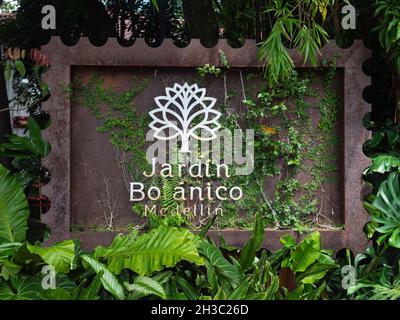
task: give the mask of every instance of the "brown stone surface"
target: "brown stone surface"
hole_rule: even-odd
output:
[[[95,129],[102,125],[102,121],[95,118],[90,110],[81,104],[80,95],[75,92],[71,108],[71,225],[73,230],[79,228],[94,229],[104,225],[105,220],[102,214],[108,212],[102,203],[105,197],[106,182],[110,192],[110,199],[118,201],[119,213],[115,221],[115,227],[122,229],[128,225],[142,223],[143,220],[132,214],[132,206],[122,171],[119,164],[120,157],[109,141],[110,135],[99,132]],[[217,98],[216,109],[220,110],[224,101],[224,82],[222,78],[213,76],[205,78],[200,78],[194,68],[151,68],[141,69],[129,67],[124,68],[116,67],[73,67],[73,78],[86,85],[94,75],[101,78],[104,82],[105,87],[110,88],[115,92],[121,93],[127,91],[134,77],[138,83],[144,82],[148,83],[143,91],[134,98],[132,107],[141,115],[146,114],[155,107],[154,97],[164,94],[166,87],[172,87],[174,83],[195,82],[207,89],[207,95]],[[318,196],[322,200],[320,210],[323,215],[318,218],[321,224],[344,224],[341,196],[341,189],[342,183],[340,166],[341,162],[340,156],[336,164],[339,169],[335,174],[329,176],[334,182],[323,184]],[[240,71],[243,75],[243,81],[249,98],[251,92],[256,97],[261,87],[265,87],[265,82],[257,78],[246,79],[247,70],[237,69],[232,69],[227,72],[226,83],[228,92],[235,95],[229,99],[231,108],[235,108],[241,116],[249,109],[243,102],[244,97],[240,79]],[[281,166],[282,175],[266,180],[265,185],[265,191],[269,198],[273,200],[276,181],[286,175],[286,169],[282,160]],[[302,186],[312,181],[311,170],[299,172],[296,177]],[[323,74],[319,73],[313,82],[312,88],[323,96]],[[308,111],[312,119],[312,125],[315,131],[320,119],[320,114],[316,108],[312,108]],[[277,119],[269,119],[264,124],[268,126],[280,126],[280,122],[275,123]],[[282,130],[278,135],[281,141],[287,140],[287,130]],[[339,121],[336,125],[336,133],[340,138],[342,134],[339,124],[343,117],[339,117]],[[314,97],[307,97],[307,102],[316,104],[320,101]],[[340,72],[338,76],[338,86],[344,85]],[[340,153],[342,141],[341,140],[334,152]],[[312,167],[314,162],[308,160],[307,166]],[[295,105],[289,104],[288,109],[294,109]],[[241,217],[247,214],[242,212]]]
[[[234,49],[221,39],[216,46],[210,49],[202,47],[198,40],[194,40],[185,48],[178,48],[173,45],[171,40],[165,40],[159,48],[149,48],[142,39],[138,39],[132,47],[126,48],[120,46],[115,39],[111,39],[102,47],[93,47],[85,37],[75,46],[67,47],[57,38],[53,38],[42,51],[51,58],[52,66],[45,78],[52,90],[52,96],[44,105],[44,109],[51,114],[52,125],[43,133],[52,145],[52,152],[44,161],[44,165],[51,170],[52,179],[43,191],[51,199],[52,209],[43,217],[43,221],[49,224],[52,231],[51,243],[71,236],[83,239],[85,247],[92,247],[97,244],[106,244],[112,239],[112,233],[70,233],[70,225],[79,216],[74,216],[72,212],[77,195],[72,192],[74,185],[80,183],[79,179],[85,179],[78,166],[74,166],[74,159],[81,150],[77,150],[73,137],[79,125],[74,119],[81,116],[73,107],[63,92],[63,87],[71,83],[71,74],[78,72],[82,75],[93,67],[102,66],[100,70],[108,70],[108,67],[122,67],[126,71],[118,73],[118,83],[122,83],[121,74],[129,75],[132,68],[172,68],[195,67],[207,64],[219,65],[219,50],[224,51],[231,66],[235,68],[252,68],[259,67],[255,42],[248,40],[242,48]],[[366,244],[362,229],[369,218],[362,207],[361,196],[363,184],[361,174],[369,162],[362,152],[362,144],[369,138],[369,133],[362,127],[362,117],[368,110],[368,104],[362,100],[362,91],[370,82],[369,78],[362,73],[361,65],[370,56],[370,52],[363,45],[361,41],[356,41],[350,49],[339,49],[333,41],[322,48],[322,56],[331,57],[339,53],[338,67],[343,70],[343,84],[344,98],[342,159],[341,214],[344,219],[345,231],[321,231],[324,247],[338,250],[344,247],[349,247],[355,251],[361,251]],[[279,237],[290,232],[296,239],[303,237],[294,232],[266,230],[265,247],[275,251],[279,246]],[[222,231],[228,243],[240,246],[249,236],[249,231]],[[87,127],[78,128],[87,139],[97,139],[92,127],[96,123],[88,123]],[[309,66],[303,66],[303,59],[292,50],[291,55],[296,65],[300,68]],[[86,199],[93,200],[88,195],[81,197],[84,204]],[[109,79],[116,75],[114,71],[109,71]]]

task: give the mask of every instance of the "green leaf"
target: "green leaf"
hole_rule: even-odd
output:
[[[398,21],[397,24],[397,30],[395,39],[396,41],[400,40],[400,21]]]
[[[13,134],[9,136],[9,142],[0,145],[0,156],[9,157],[14,157],[18,159],[42,158],[48,155],[50,151],[50,144],[45,140],[41,139],[41,130],[37,122],[36,122],[32,117],[28,119],[27,129],[28,127],[29,136],[23,136],[23,137]]]
[[[400,229],[400,182],[398,173],[391,173],[388,177],[386,181],[382,182],[379,188],[376,196],[372,204],[380,212],[372,212],[371,219],[374,222],[379,224],[379,227],[375,228],[376,231],[384,235],[390,236],[389,241],[389,245],[400,249],[400,235],[399,237]]]
[[[386,279],[380,279],[378,283],[368,280],[362,280],[358,281],[356,285],[349,288],[347,294],[350,295],[356,294],[355,300],[400,300],[400,282],[398,279],[393,281],[392,283]],[[368,290],[361,290],[366,289]]]
[[[384,173],[389,172],[393,169],[396,169],[398,172],[400,168],[400,158],[394,155],[389,154],[385,154],[383,155],[379,155],[373,158],[372,161],[372,165],[367,169],[365,173],[373,173],[371,172]]]
[[[159,11],[158,0],[151,0],[152,5],[156,8],[157,11]]]
[[[265,294],[264,299],[265,300],[271,300],[275,299],[276,293],[278,292],[280,284],[279,280],[279,276],[272,274],[274,273],[269,272],[270,283],[264,293]]]
[[[301,298],[303,300],[317,300],[321,299],[321,295],[322,295],[326,288],[326,284],[324,281],[320,286],[311,291],[304,294]]]
[[[287,248],[291,248],[296,246],[296,242],[294,238],[290,235],[285,235],[280,238],[280,240],[281,244],[285,247]]]
[[[57,272],[64,273],[68,273],[73,267],[73,263],[75,255],[75,245],[73,240],[67,240],[56,244],[51,247],[41,247],[32,245],[28,243],[27,247],[30,252],[38,255],[49,265],[54,267]]]
[[[24,63],[20,60],[16,60],[15,63],[15,67],[16,69],[19,73],[21,77],[24,77],[26,73],[26,69]]]
[[[213,300],[227,300],[227,296],[222,288],[220,288],[214,297]]]
[[[208,282],[213,290],[217,290],[219,285],[220,280],[218,277],[217,271],[207,259],[205,259],[205,265],[207,272],[207,278]]]
[[[206,265],[207,269],[211,269],[214,271],[213,278],[214,282],[219,280],[218,278],[220,277],[228,283],[232,288],[236,288],[239,284],[240,278],[240,274],[237,268],[232,264],[227,261],[224,257],[221,251],[213,244],[211,244],[206,241],[202,241],[199,248],[201,254],[207,261]]]
[[[227,296],[227,299],[230,300],[242,300],[246,299],[247,292],[249,291],[249,283],[246,282],[248,281],[243,281],[232,293]]]
[[[389,239],[389,244],[393,247],[400,248],[400,228],[395,228],[397,229],[394,229]]]
[[[103,271],[99,271],[90,283],[86,288],[82,287],[86,279],[82,281],[79,287],[75,288],[74,293],[74,300],[100,300],[99,293],[102,287],[102,281],[101,279],[104,273]]]
[[[314,37],[312,32],[313,30],[305,25],[303,25],[300,29],[296,37],[294,42],[300,52],[304,58],[304,65],[309,59],[313,66],[316,66],[317,62],[317,58],[316,54],[318,50],[318,45],[315,38]]]
[[[164,289],[160,283],[148,277],[143,276],[139,276],[137,277],[136,277],[133,284],[127,283],[129,282],[124,282],[124,285],[127,290],[131,292],[135,291],[143,296],[145,296],[154,295],[166,300],[166,293]]]
[[[123,288],[116,276],[109,271],[106,266],[101,263],[95,259],[87,255],[83,255],[82,260],[86,269],[88,265],[97,273],[102,272],[103,274],[101,278],[102,286],[103,284],[104,289],[111,293],[116,299],[123,300],[125,299],[124,289]]]
[[[77,288],[77,284],[72,280],[69,278],[67,274],[59,273],[57,273],[56,276],[56,284],[57,288],[62,288],[70,292],[71,292]]]
[[[30,117],[28,120],[27,126],[29,133],[29,137],[33,146],[34,146],[34,150],[42,157],[44,157],[48,155],[50,151],[50,144],[46,141],[42,139],[41,134],[41,130],[39,125],[34,118]]]
[[[0,264],[1,270],[0,277],[1,277],[6,280],[7,280],[11,277],[15,276],[20,272],[21,268],[21,267],[8,260],[6,260],[0,259]]]
[[[289,54],[283,43],[282,38],[285,34],[288,39],[288,36],[285,31],[283,20],[278,20],[274,25],[267,38],[264,42],[261,43],[259,51],[259,59],[264,62],[265,69],[265,73],[270,83],[272,84],[289,78],[290,74],[294,67],[294,63]]]
[[[6,169],[0,164],[0,239],[4,239],[10,242],[23,242],[26,237],[26,232],[28,227],[27,220],[29,216],[28,202],[27,201],[21,185],[20,185],[15,177]]]
[[[22,247],[22,243],[16,242],[6,242],[8,243],[0,244],[0,259],[4,259],[9,257],[13,255],[18,249]]]
[[[321,249],[321,241],[319,232],[314,232],[306,237],[296,248],[293,253],[292,270],[295,272],[302,272],[306,270],[308,266],[309,266],[317,260],[320,255]]]
[[[42,299],[47,300],[72,300],[72,297],[70,293],[66,289],[62,288],[55,288],[57,289],[53,289],[45,290],[39,293],[39,295]]]
[[[5,63],[4,72],[4,76],[6,80],[11,80],[13,73],[13,62],[11,60],[7,60]]]
[[[238,252],[239,250],[239,248],[238,247],[227,244],[223,235],[224,234],[219,234],[218,238],[219,244],[219,248],[228,251],[234,251]]]
[[[209,230],[211,228],[215,221],[217,217],[217,215],[214,215],[213,217],[208,220],[206,224],[202,227],[198,235],[200,236],[198,237],[204,238]]]
[[[324,264],[316,263],[312,265],[305,271],[306,272],[301,273],[300,277],[296,280],[300,281],[305,284],[312,284],[323,278],[329,270],[333,269],[338,267],[340,265],[334,264]]]
[[[187,280],[183,278],[178,276],[175,276],[171,278],[174,280],[183,291],[189,300],[198,300],[199,295],[198,294],[196,290]]]
[[[106,258],[106,259],[114,253],[118,251],[121,251],[134,244],[137,239],[137,232],[133,232],[125,236],[121,234],[116,235],[116,236],[111,244],[107,247],[100,246],[96,247],[93,254],[93,258],[98,259],[102,258]]]
[[[260,248],[263,242],[264,236],[264,226],[262,221],[261,214],[257,213],[256,216],[256,220],[252,235],[250,239],[246,242],[240,254],[239,262],[243,270],[249,269],[252,265],[256,256],[256,253]]]
[[[196,245],[199,238],[191,233],[187,230],[160,225],[160,226],[146,234],[142,235],[136,239],[132,240],[125,246],[121,246],[115,250],[108,250],[102,257],[108,261],[108,266],[111,271],[118,274],[124,269],[130,269],[141,275],[150,275],[167,267],[173,267],[179,262],[183,260],[199,265],[204,265],[203,259],[199,256]]]
[[[0,300],[39,300],[41,299],[38,294],[43,290],[40,279],[32,277],[26,276],[17,276],[10,279],[10,285],[5,282],[0,282]]]

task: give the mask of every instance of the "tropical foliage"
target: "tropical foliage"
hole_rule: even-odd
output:
[[[320,299],[326,290],[326,279],[338,266],[332,257],[332,252],[321,250],[320,234],[316,232],[308,236],[297,246],[293,237],[282,237],[283,248],[273,254],[269,254],[264,250],[260,250],[264,237],[264,228],[261,218],[257,215],[253,234],[244,246],[242,250],[224,245],[224,239],[220,238],[221,247],[217,246],[212,240],[204,238],[207,229],[196,235],[185,229],[161,225],[145,234],[132,233],[127,235],[118,235],[109,247],[98,247],[92,252],[83,252],[78,241],[67,240],[45,248],[38,243],[32,245],[22,237],[2,240],[0,247],[0,296],[4,299],[119,299],[163,298],[169,299]],[[47,288],[43,286],[44,276],[41,272],[44,265],[51,266],[57,275],[54,287]],[[279,273],[285,269],[294,282],[300,285],[291,293],[279,279]],[[2,199],[9,206],[22,206],[26,201],[23,197],[12,199]],[[6,221],[0,220],[0,227],[4,229],[8,226]],[[22,195],[22,187],[17,184],[13,187]],[[10,175],[7,170],[1,167],[6,177]],[[23,226],[16,226],[15,230],[25,230]]]
[[[28,227],[27,224],[27,219],[29,215],[28,203],[22,189],[18,183],[17,179],[6,169],[0,165],[0,239],[2,239],[12,243],[25,240],[26,231]]]
[[[26,199],[33,185],[41,183],[41,159],[50,153],[50,146],[42,137],[41,132],[49,123],[42,125],[33,119],[40,111],[38,104],[48,96],[49,88],[39,77],[49,67],[49,60],[36,49],[43,41],[37,17],[30,19],[31,12],[40,12],[43,1],[21,0],[16,20],[0,30],[1,42],[12,48],[7,50],[3,64],[6,78],[15,77],[15,90],[18,94],[18,101],[27,107],[32,116],[28,123],[27,137],[11,135],[7,143],[0,145],[0,156],[11,158],[14,174],[0,165],[0,299],[33,300],[43,299],[76,300],[116,299],[239,299],[282,300],[315,299],[400,300],[400,183],[399,179],[400,153],[398,120],[392,113],[387,120],[376,112],[378,102],[374,101],[374,112],[366,115],[363,121],[365,128],[372,131],[372,138],[364,144],[364,153],[373,159],[371,166],[364,171],[364,180],[371,185],[371,194],[365,198],[364,205],[372,217],[365,229],[366,236],[371,240],[371,247],[353,258],[348,249],[345,256],[323,249],[320,235],[317,231],[304,236],[298,243],[291,236],[282,236],[280,249],[273,253],[263,249],[264,227],[260,214],[256,214],[252,235],[242,248],[230,247],[222,237],[212,240],[206,236],[212,220],[197,234],[192,233],[173,220],[155,220],[145,233],[132,232],[118,235],[108,247],[101,246],[90,252],[82,250],[79,241],[67,240],[49,246],[43,246],[44,235],[35,238],[29,237],[30,210]],[[266,80],[275,85],[283,80],[290,82],[293,72],[293,62],[288,53],[288,47],[296,47],[306,63],[317,66],[319,51],[330,36],[338,36],[337,32],[338,2],[327,0],[274,0],[262,9],[263,20],[252,11],[248,1],[231,0],[199,1],[154,1],[143,3],[92,0],[86,8],[81,1],[52,1],[63,14],[59,15],[61,35],[66,43],[96,30],[94,41],[102,42],[109,35],[116,35],[108,29],[110,22],[119,28],[118,35],[130,31],[133,38],[144,37],[151,46],[160,43],[161,36],[171,36],[180,46],[188,43],[188,33],[201,38],[205,33],[198,26],[208,30],[216,26],[233,46],[240,46],[253,28],[246,29],[252,21],[266,23],[269,33],[259,32],[259,57],[265,68]],[[393,79],[386,80],[386,74],[377,80],[388,87],[397,82],[400,62],[400,8],[397,0],[353,1],[367,12],[367,33],[378,40],[380,47],[374,46],[374,63],[381,62],[376,56],[384,56],[384,63],[370,72],[375,76],[389,64],[394,66]],[[253,103],[253,110],[263,113],[267,103],[273,112],[279,113],[286,108],[284,104],[272,105],[265,93],[259,96],[260,104]],[[121,27],[121,22],[128,18],[139,20],[138,33]],[[353,279],[348,286],[343,286],[342,267],[351,267]],[[221,68],[206,65],[198,70],[204,74],[222,75]],[[43,268],[49,266],[55,281],[49,283]],[[298,164],[298,152],[292,150],[290,160],[290,165]],[[172,205],[167,187],[163,201],[166,208]],[[199,5],[198,20],[189,5]],[[166,28],[160,27],[159,20],[169,21]],[[266,135],[275,132],[270,128],[265,128]],[[390,100],[385,100],[385,108],[390,109]],[[205,43],[212,43],[213,39],[200,39]],[[1,10],[13,10],[2,5]],[[174,181],[162,181],[167,186]],[[124,107],[129,101],[121,100]],[[103,22],[97,17],[105,17]]]
[[[309,234],[299,244],[290,236],[281,237],[282,248],[272,254],[261,248],[264,238],[264,228],[261,217],[257,215],[252,235],[242,249],[228,246],[221,236],[218,247],[211,239],[204,238],[211,223],[196,235],[184,229],[162,224],[144,234],[133,233],[126,235],[118,235],[109,247],[98,247],[92,252],[83,252],[78,241],[67,240],[46,248],[37,243],[33,245],[26,241],[24,234],[27,216],[19,215],[21,222],[12,228],[19,233],[18,237],[3,236],[0,245],[0,295],[2,299],[141,299],[145,298],[180,299],[290,299],[325,299],[331,297],[353,297],[357,299],[398,299],[399,280],[397,266],[388,262],[392,259],[398,262],[397,231],[392,224],[400,219],[390,214],[398,201],[391,192],[399,187],[398,175],[394,173],[383,183],[371,207],[374,211],[371,223],[376,224],[376,232],[383,235],[378,238],[377,249],[371,248],[356,257],[354,262],[350,259],[344,263],[336,259],[331,251],[322,249],[320,234],[316,232]],[[0,193],[3,207],[25,207],[26,203],[21,185],[5,168],[1,167],[2,179],[9,179],[13,193],[20,196],[9,197],[7,192]],[[358,281],[345,292],[337,286],[340,265],[354,264]],[[44,276],[41,269],[46,265],[51,266],[56,273],[55,287],[43,286]],[[0,230],[9,230],[8,219],[0,221]]]
[[[288,78],[294,65],[285,45],[285,40],[287,45],[297,47],[299,51],[304,58],[304,62],[310,61],[313,66],[317,66],[317,60],[320,48],[324,45],[328,38],[328,34],[321,25],[319,21],[325,22],[328,11],[332,6],[334,1],[329,0],[297,1],[273,0],[271,6],[265,11],[273,16],[274,22],[271,28],[271,32],[265,41],[261,43],[259,54],[260,59],[265,62],[267,77],[273,82],[277,82]]]

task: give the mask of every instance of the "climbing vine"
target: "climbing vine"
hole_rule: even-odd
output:
[[[330,228],[337,228],[334,221],[331,221],[330,215],[336,211],[340,205],[331,200],[324,189],[325,184],[337,181],[337,166],[339,142],[337,128],[337,120],[340,113],[340,102],[335,91],[336,62],[335,56],[324,76],[323,95],[312,89],[316,76],[315,72],[304,72],[300,74],[294,71],[286,82],[262,89],[250,85],[247,89],[247,97],[243,102],[248,106],[245,114],[229,113],[224,125],[231,129],[236,128],[242,117],[246,121],[245,127],[255,129],[255,167],[253,175],[230,178],[229,184],[243,186],[245,195],[238,203],[225,203],[225,214],[219,218],[219,226],[223,228],[248,227],[252,224],[254,213],[258,212],[262,214],[267,224],[279,228],[293,228],[300,231],[305,231],[315,227]],[[320,116],[317,126],[313,124],[311,114],[313,110],[318,112]],[[323,212],[324,201],[329,202],[331,213]],[[256,78],[257,74],[247,74],[247,81]],[[229,96],[224,109],[229,108]],[[311,98],[318,101],[314,103],[307,102]],[[242,214],[238,215],[238,207],[241,208]],[[301,181],[300,176],[309,177]]]
[[[128,90],[121,93],[117,93],[111,88],[105,86],[104,81],[99,75],[94,74],[84,86],[79,79],[76,79],[75,84],[76,95],[71,96],[79,103],[90,110],[97,119],[102,120],[102,125],[96,128],[97,132],[110,133],[110,142],[117,152],[117,159],[125,178],[127,184],[131,181],[138,181],[143,179],[142,172],[150,167],[146,159],[145,146],[148,119],[139,115],[135,108],[133,100],[136,96],[146,88],[148,80],[144,79],[139,80],[134,77]]]
[[[286,82],[271,86],[262,80],[262,76],[257,73],[240,74],[243,91],[243,104],[246,110],[242,113],[230,105],[237,92],[225,90],[225,98],[221,99],[219,108],[225,116],[221,119],[223,127],[233,130],[239,127],[255,129],[255,166],[253,174],[246,176],[233,176],[223,182],[227,188],[237,185],[241,186],[244,192],[243,198],[234,203],[226,200],[217,204],[225,210],[217,219],[216,228],[249,228],[254,224],[254,213],[260,213],[267,225],[277,228],[293,228],[300,231],[306,231],[315,227],[330,228],[339,228],[328,216],[339,207],[328,196],[324,189],[327,183],[335,182],[338,176],[337,171],[338,149],[339,143],[336,124],[339,116],[341,103],[336,94],[336,56],[326,70],[298,72],[293,71]],[[95,130],[109,134],[109,139],[118,156],[118,162],[124,176],[127,188],[130,181],[143,181],[142,171],[150,171],[145,152],[145,137],[150,119],[145,115],[141,116],[135,109],[134,98],[147,87],[148,79],[133,78],[130,88],[126,92],[118,93],[105,86],[104,82],[98,75],[93,75],[85,86],[76,80],[77,96],[81,105],[89,109],[96,118],[102,120],[102,125]],[[170,213],[177,204],[172,196],[174,187],[180,183],[203,187],[209,182],[218,185],[222,180],[214,177],[201,180],[185,177],[180,180],[155,177],[146,182],[160,186],[163,191],[161,205]],[[223,79],[225,89],[227,72],[233,72],[226,61],[221,68],[209,65],[197,68],[200,83],[206,84],[208,77],[217,77]],[[167,218],[177,225],[184,224],[196,227],[178,214],[169,214]],[[320,91],[313,89],[320,80],[316,73],[324,75],[323,87]],[[143,204],[133,206],[133,213],[143,216]],[[150,224],[161,222],[155,215],[149,218]],[[324,201],[331,206],[332,212],[324,212]],[[314,116],[316,111],[320,117]],[[211,166],[211,171],[216,169]]]

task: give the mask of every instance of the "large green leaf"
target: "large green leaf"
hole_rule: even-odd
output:
[[[27,220],[29,216],[28,202],[27,201],[22,188],[15,177],[6,169],[0,165],[0,239],[4,239],[10,242],[23,242],[26,237],[26,232],[28,227]]]
[[[14,62],[15,68],[19,73],[21,77],[24,77],[26,73],[26,69],[24,63],[19,59]]]
[[[128,282],[124,282],[124,285],[128,291],[132,292],[133,291],[143,297],[145,296],[154,295],[159,297],[163,299],[166,299],[166,293],[164,289],[161,284],[157,281],[151,278],[142,276],[139,276],[135,278],[133,283],[131,284]]]
[[[400,248],[400,188],[399,173],[391,173],[386,181],[382,182],[380,186],[377,194],[372,204],[376,208],[379,210],[380,214],[372,214],[372,221],[378,223],[379,227],[375,229],[377,231],[385,236],[389,237],[389,244],[394,247]]]
[[[302,272],[306,270],[308,266],[315,262],[319,257],[321,253],[321,241],[319,232],[315,232],[304,238],[304,239],[296,248],[293,253],[292,258],[292,270],[295,272]]]
[[[11,79],[13,75],[14,64],[13,63],[11,60],[7,60],[5,61],[4,70],[4,78],[7,80],[11,80]]]
[[[110,272],[110,270],[104,265],[95,259],[87,255],[83,255],[82,258],[85,267],[89,266],[97,273],[101,272],[103,273],[101,277],[101,282],[105,290],[109,292],[116,298],[121,300],[125,300],[125,295],[124,290],[122,286],[116,276]]]
[[[236,266],[227,261],[220,250],[213,244],[206,241],[202,241],[199,247],[201,254],[206,260],[206,265],[208,272],[209,281],[215,283],[221,280],[228,283],[232,288],[236,288],[239,284],[240,279],[241,275]]]
[[[252,235],[250,239],[246,243],[243,248],[240,254],[239,261],[241,266],[243,270],[247,270],[250,266],[251,267],[255,259],[257,250],[259,250],[263,242],[264,236],[264,227],[261,216],[258,212],[256,215],[256,220]]]
[[[177,284],[182,290],[185,294],[188,299],[191,300],[198,300],[199,296],[199,294],[195,288],[184,278],[179,276],[173,276],[172,278],[174,282],[178,283]]]
[[[382,155],[378,155],[372,159],[372,164],[364,173],[364,174],[368,174],[374,172],[380,173],[384,173],[389,172],[394,168],[398,171],[400,170],[400,159],[398,156],[390,154],[386,154]]]
[[[22,243],[15,242],[15,243],[11,242],[10,243],[6,243],[0,244],[0,277],[5,278],[3,279],[7,280],[11,277],[16,276],[19,272],[21,268],[20,266],[12,261],[12,259],[17,251],[22,247]]]
[[[400,281],[398,278],[392,282],[388,281],[389,280],[383,281],[379,278],[379,282],[380,283],[368,280],[364,280],[358,281],[356,285],[348,288],[348,295],[356,294],[355,299],[358,300],[400,300]]]
[[[278,295],[277,293],[279,289],[280,285],[279,276],[276,275],[269,271],[266,274],[266,275],[268,279],[267,288],[262,292],[252,293],[247,295],[246,298],[248,300],[274,300],[276,299]]]
[[[27,126],[28,124],[29,137],[31,142],[34,147],[34,149],[40,157],[44,157],[48,155],[50,151],[50,145],[46,140],[42,139],[40,126],[39,125],[34,118],[30,118],[29,117]]]
[[[226,297],[229,300],[242,300],[246,299],[247,292],[249,291],[249,283],[246,281],[244,281],[240,283],[239,286]]]
[[[3,282],[0,283],[0,300],[40,300],[39,294],[43,289],[41,285],[41,282],[39,278],[30,277],[26,276],[18,276],[10,279],[10,284]]]
[[[28,242],[27,247],[30,252],[38,255],[49,265],[53,266],[57,272],[63,273],[67,273],[73,268],[73,264],[75,255],[75,244],[73,240],[67,240],[56,244],[51,247],[42,247],[31,245]]]
[[[11,277],[16,276],[20,271],[21,269],[22,268],[11,261],[6,259],[1,259],[0,257],[0,271],[1,269],[0,275],[3,279],[7,280]]]
[[[73,290],[73,296],[74,300],[99,300],[100,298],[99,294],[102,287],[102,281],[101,279],[103,275],[103,271],[99,271],[96,275],[90,282],[90,283],[85,289],[83,285],[85,281],[86,283],[87,278],[81,282],[79,286]]]
[[[18,159],[27,159],[36,158],[40,159],[48,155],[51,147],[49,143],[41,137],[41,130],[37,122],[33,118],[29,118],[27,126],[29,134],[29,136],[20,136],[13,134],[9,136],[9,142],[0,145],[0,156],[9,157],[14,157]]]
[[[227,300],[227,295],[224,291],[223,288],[219,288],[219,289],[215,295],[214,294],[213,300]]]
[[[137,238],[137,234],[136,232],[132,232],[131,234],[125,235],[120,234],[116,235],[116,236],[111,244],[107,247],[100,246],[96,247],[95,252],[94,250],[93,257],[96,259],[105,258],[107,259],[117,252],[119,251],[123,251],[127,248],[131,246],[136,242]]]
[[[312,284],[323,278],[327,273],[330,270],[338,267],[340,265],[332,264],[328,264],[316,263],[312,265],[309,268],[299,276],[297,280],[302,282],[303,283],[308,284]]]
[[[22,247],[22,243],[16,242],[9,242],[1,244],[0,245],[0,259],[8,258],[9,257],[13,255],[18,249]]]
[[[149,275],[166,267],[172,267],[182,260],[185,260],[199,265],[203,265],[203,259],[199,256],[196,245],[198,238],[187,230],[169,227],[162,225],[146,234],[142,235],[136,239],[125,242],[121,238],[118,243],[124,242],[126,246],[119,245],[115,250],[102,250],[102,257],[108,261],[108,268],[113,272],[118,274],[124,269],[130,269],[143,276]],[[100,256],[99,251],[96,256]]]

